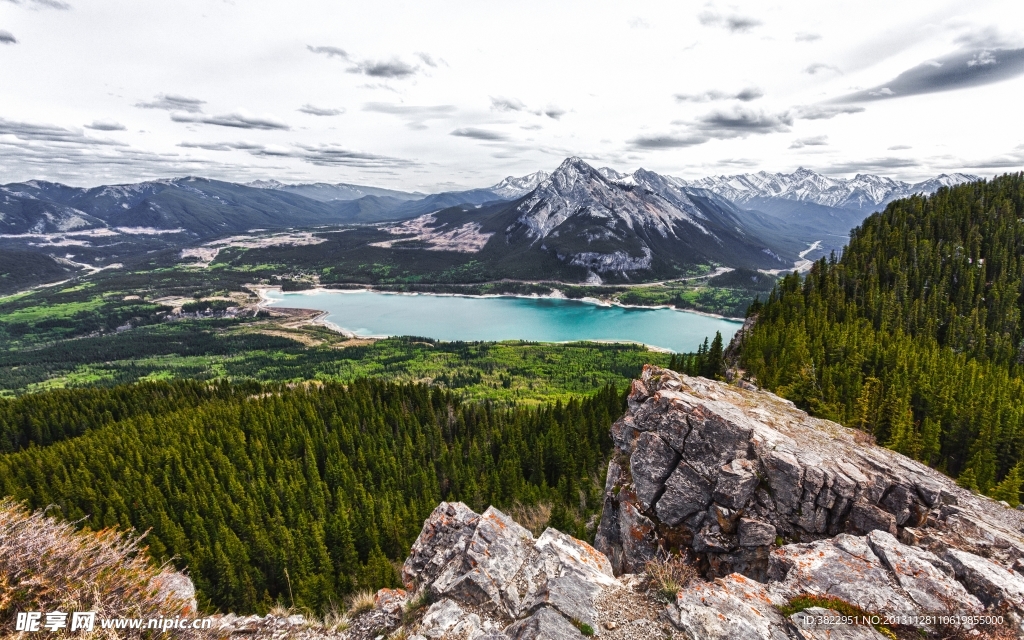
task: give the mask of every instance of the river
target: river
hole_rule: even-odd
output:
[[[341,330],[360,336],[418,336],[447,341],[482,341],[523,340],[543,342],[594,341],[629,341],[678,352],[693,352],[706,337],[712,338],[719,330],[727,344],[742,322],[667,308],[644,308],[613,306],[556,298],[536,298],[501,296],[476,297],[420,294],[415,295],[362,291],[329,291],[323,290],[284,293],[278,290],[266,290],[264,306],[320,310],[326,313],[324,321]]]

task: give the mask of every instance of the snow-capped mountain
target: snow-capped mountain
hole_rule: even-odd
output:
[[[488,189],[503,199],[513,200],[523,196],[531,192],[541,183],[551,176],[548,172],[542,170],[534,173],[519,177],[511,176],[507,177],[497,184]]]
[[[745,205],[758,198],[775,198],[812,203],[830,207],[858,210],[874,210],[894,200],[916,194],[930,194],[942,186],[951,186],[981,179],[975,176],[961,173],[943,174],[935,178],[914,184],[874,175],[860,174],[850,179],[828,177],[804,168],[800,168],[791,174],[762,172],[727,176],[714,176],[683,182],[687,186],[707,189],[738,204]]]
[[[563,263],[584,268],[605,279],[611,273],[627,279],[630,272],[647,271],[670,273],[689,265],[715,263],[749,267],[776,268],[790,266],[799,244],[788,239],[766,219],[750,212],[744,212],[713,194],[687,189],[658,174],[641,170],[630,176],[599,171],[578,158],[568,158],[508,214],[502,216],[510,222],[502,229],[506,244],[534,247],[554,255]]]

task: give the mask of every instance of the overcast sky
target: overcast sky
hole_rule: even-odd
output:
[[[987,176],[1024,167],[1024,2],[1013,0],[738,3],[553,1],[455,2],[196,0],[0,0],[0,183],[36,178],[88,185],[194,174],[218,179],[349,182],[424,191],[487,186],[506,176],[553,169],[568,154],[626,172],[641,167],[681,177],[811,168],[836,177],[872,172],[910,180],[958,170]]]

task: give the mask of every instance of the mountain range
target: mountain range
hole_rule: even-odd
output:
[[[776,198],[838,208],[855,210],[867,214],[876,211],[892,201],[916,194],[931,194],[940,188],[980,180],[977,176],[962,173],[942,174],[937,177],[913,184],[875,175],[859,174],[850,179],[828,177],[804,168],[800,168],[791,174],[764,172],[726,176],[715,176],[689,181],[679,181],[687,186],[708,189],[740,205],[757,204],[766,199]]]
[[[472,252],[496,265],[523,262],[554,270],[569,279],[627,279],[677,276],[698,263],[761,269],[791,268],[811,242],[824,251],[841,248],[847,232],[868,214],[891,200],[977,179],[965,174],[944,175],[915,184],[864,174],[848,180],[824,176],[802,168],[790,174],[765,172],[687,180],[640,169],[628,175],[609,168],[594,168],[578,158],[568,158],[552,173],[541,171],[521,177],[509,176],[492,187],[428,195],[342,183],[285,184],[271,180],[241,184],[191,177],[83,189],[39,180],[0,186],[0,246],[47,250],[72,244],[98,262],[106,260],[101,247],[116,246],[121,259],[135,247],[151,252],[158,246],[185,246],[251,231],[377,223],[385,235],[369,244],[379,249]]]

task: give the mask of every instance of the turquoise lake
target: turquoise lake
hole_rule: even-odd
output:
[[[524,340],[542,342],[561,342],[585,340],[616,341],[631,341],[680,352],[695,351],[705,337],[713,338],[716,331],[720,331],[726,344],[741,326],[741,322],[670,309],[623,308],[555,298],[480,297],[393,294],[364,291],[324,291],[288,293],[270,289],[265,295],[267,307],[297,308],[319,310],[327,313],[325,322],[360,336],[418,336],[447,341],[481,341]]]

